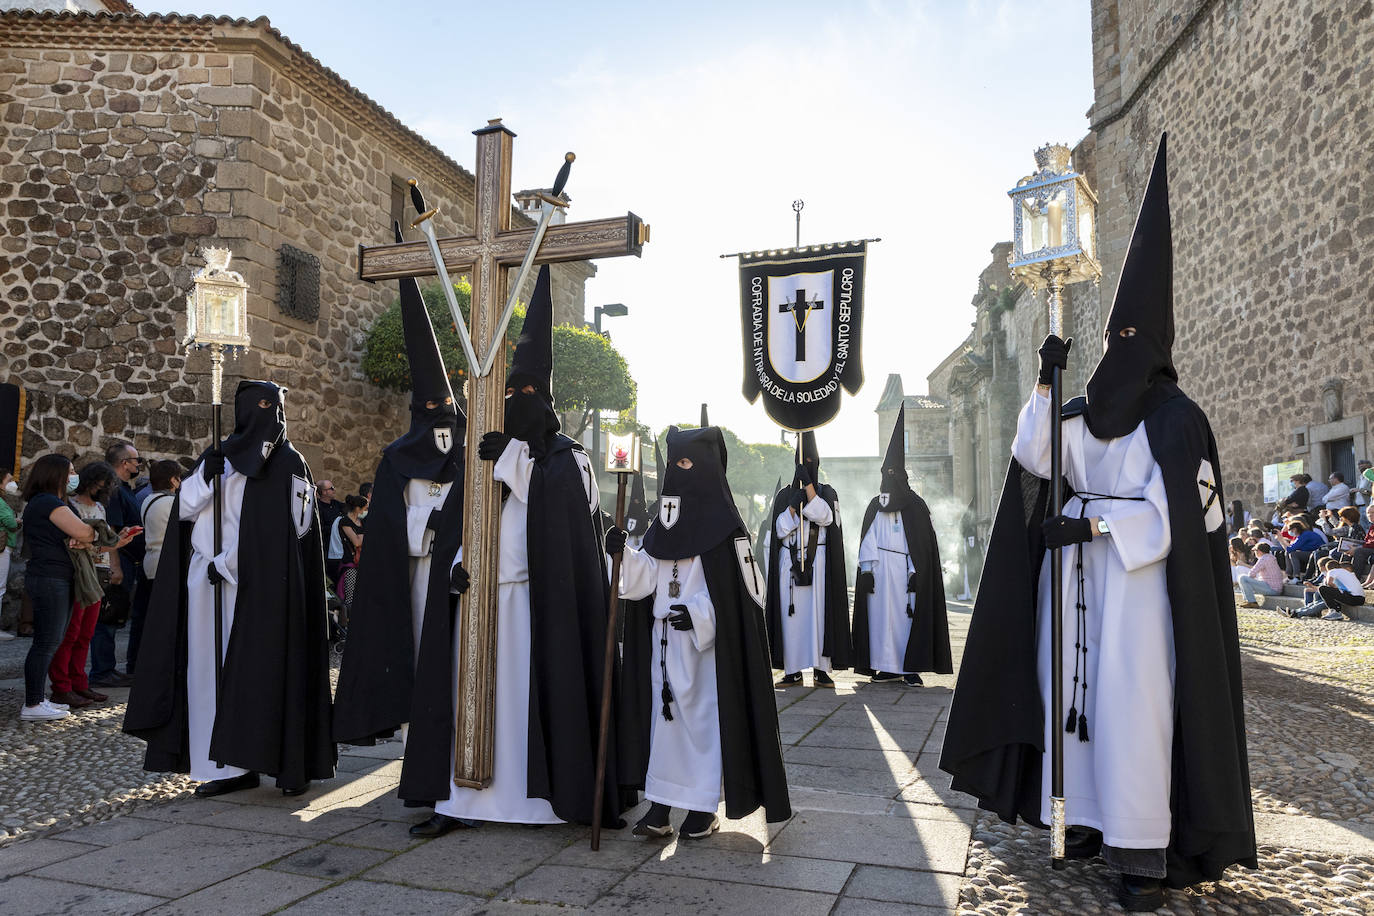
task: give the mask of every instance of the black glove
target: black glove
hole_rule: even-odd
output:
[[[800,488],[803,489],[808,485],[814,486],[816,482],[809,468],[803,463],[797,464],[794,480],[800,484]]]
[[[211,482],[213,478],[224,474],[226,469],[225,456],[223,452],[216,449],[206,453],[202,463],[202,477],[207,484]]]
[[[621,553],[624,549],[627,538],[627,532],[619,527],[613,525],[605,532],[605,552],[611,556],[615,556]]]
[[[918,579],[917,574],[913,572],[909,577],[907,587],[907,593],[915,593],[918,583]]]
[[[676,611],[667,618],[669,623],[675,630],[682,631],[688,631],[694,628],[692,619],[685,605],[681,604],[670,605],[670,610]]]
[[[1067,358],[1073,343],[1072,338],[1064,340],[1052,334],[1046,337],[1039,350],[1040,364],[1038,383],[1047,385],[1051,383],[1053,367],[1058,367],[1061,371],[1067,367]]]
[[[439,530],[442,513],[440,509],[432,509],[426,523],[426,528],[437,533]]]
[[[455,592],[460,595],[467,592],[471,583],[470,575],[466,569],[459,563],[452,568],[451,575],[451,591]]]
[[[212,585],[217,585],[225,580],[213,561],[209,563],[207,571],[207,578]]]
[[[871,594],[875,592],[875,579],[873,573],[869,571],[860,570],[856,576],[855,587],[857,593],[866,593]]]
[[[1073,518],[1061,515],[1046,519],[1042,525],[1046,548],[1053,549],[1089,541],[1092,537],[1091,525],[1087,518]]]
[[[512,439],[510,435],[497,431],[491,431],[483,435],[479,445],[478,452],[480,460],[495,461],[499,459]]]

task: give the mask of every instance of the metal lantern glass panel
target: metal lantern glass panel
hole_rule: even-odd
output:
[[[1083,176],[1072,169],[1070,149],[1061,145],[1051,145],[1036,151],[1037,171],[1021,180],[1008,194],[1012,198],[1014,226],[1010,267],[1016,276],[1034,285],[1046,268],[1069,272],[1063,279],[1067,283],[1100,278],[1095,246],[1097,201]]]
[[[193,277],[194,289],[188,297],[187,342],[195,346],[220,345],[226,347],[245,347],[249,346],[247,310],[248,285],[239,273],[227,270],[231,255],[227,249],[206,249],[202,252],[208,265]]]
[[[606,459],[606,471],[613,473],[637,473],[640,469],[640,453],[638,437],[632,434],[609,437]]]

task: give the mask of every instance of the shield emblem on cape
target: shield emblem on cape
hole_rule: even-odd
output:
[[[753,554],[749,540],[744,537],[738,537],[733,540],[743,581],[752,598],[760,607],[764,607],[764,589],[763,578]]]
[[[633,533],[637,526],[637,519],[631,518],[626,521],[626,531],[629,533]]]
[[[275,448],[275,443],[268,441],[264,441],[261,445],[262,456],[264,460],[268,459]]]
[[[664,528],[671,529],[677,522],[680,516],[680,497],[674,496],[663,496],[660,501],[658,521]]]
[[[290,514],[298,539],[303,538],[310,529],[314,521],[314,489],[305,478],[293,474],[291,480]]]
[[[433,439],[436,449],[443,454],[447,454],[451,451],[454,436],[452,428],[448,427],[437,427],[432,430]]]
[[[878,496],[878,502],[881,508],[886,508],[890,501],[890,495],[886,493],[880,493]]]

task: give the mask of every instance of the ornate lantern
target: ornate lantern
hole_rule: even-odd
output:
[[[1096,198],[1083,176],[1072,169],[1070,149],[1062,144],[1051,144],[1035,151],[1037,171],[1019,181],[1016,187],[1008,192],[1013,204],[1013,247],[1008,263],[1014,276],[1034,289],[1041,286],[1101,279],[1101,268],[1096,256]]]
[[[640,470],[640,453],[638,436],[632,433],[627,435],[609,436],[605,468],[609,472],[620,475],[634,474]]]
[[[194,347],[218,345],[233,348],[247,348],[250,343],[247,325],[247,307],[248,285],[239,273],[227,269],[233,253],[227,248],[204,248],[201,253],[208,264],[193,276],[194,288],[187,298],[187,328],[186,343]]]

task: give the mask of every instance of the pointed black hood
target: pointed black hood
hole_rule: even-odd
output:
[[[660,489],[659,509],[644,539],[643,548],[652,557],[667,560],[683,559],[704,554],[745,526],[734,503],[726,476],[727,456],[724,438],[719,428],[709,427],[685,430],[670,426],[667,436],[667,465]],[[690,459],[691,468],[682,468],[677,463],[684,458]]]
[[[1105,330],[1104,353],[1086,387],[1085,421],[1095,438],[1108,439],[1129,435],[1156,407],[1178,394],[1177,373],[1172,361],[1174,330],[1172,294],[1172,250],[1165,133],[1161,137],[1151,173],[1122,268],[1116,294]]]
[[[897,512],[909,505],[914,494],[909,485],[909,480],[905,464],[905,418],[903,405],[899,410],[890,438],[881,468],[879,507],[880,511]]]
[[[558,432],[560,425],[553,407],[552,376],[552,339],[553,317],[549,266],[542,266],[539,271],[533,295],[527,309],[521,333],[517,341],[506,386],[514,392],[507,395],[505,409],[505,432],[515,438],[528,443],[535,454],[542,454],[546,444]],[[524,387],[533,387],[533,393],[523,392]]]
[[[646,498],[643,476],[642,472],[637,472],[633,478],[630,497],[625,514],[625,528],[628,534],[633,537],[642,537],[646,532],[650,522],[650,516]]]
[[[798,463],[806,465],[818,487],[820,483],[819,473],[820,459],[814,432],[808,431],[801,434],[797,453]],[[800,471],[794,477],[793,484],[800,486]]]
[[[284,397],[286,390],[269,381],[261,380],[242,380],[237,387],[234,404],[235,430],[221,445],[221,450],[235,470],[251,478],[261,478],[266,472],[266,465],[271,456],[286,440]]]
[[[449,482],[456,478],[461,462],[466,417],[456,403],[430,319],[415,278],[402,278],[399,282],[403,333],[412,381],[411,424],[408,432],[388,445],[385,452],[399,473],[405,478]]]

